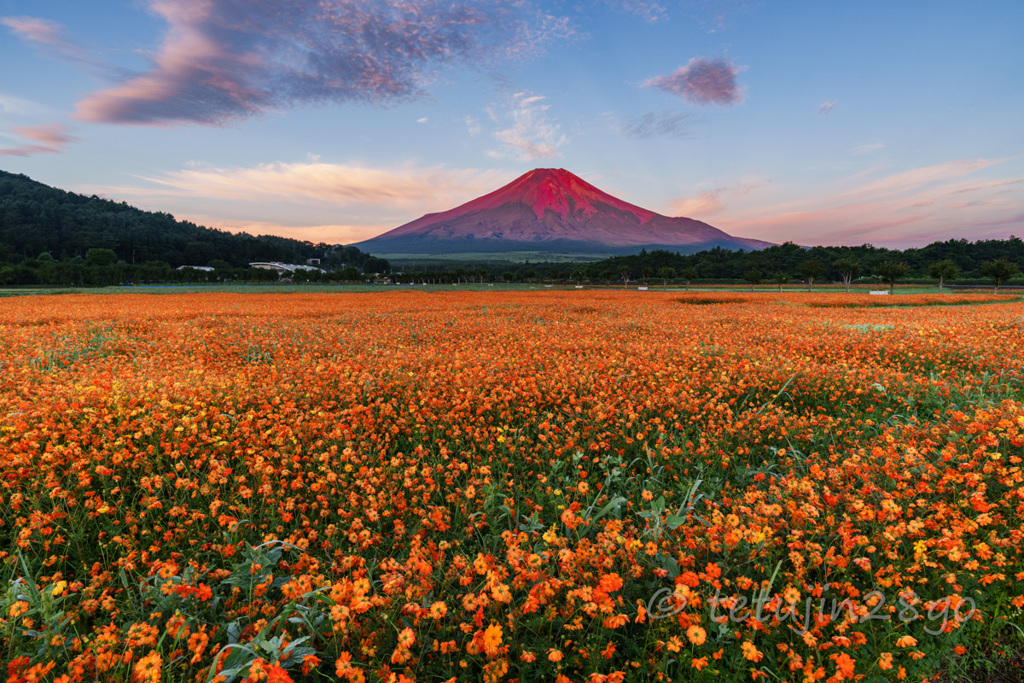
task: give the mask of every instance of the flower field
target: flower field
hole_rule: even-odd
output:
[[[996,670],[1024,676],[1024,305],[1014,296],[966,295],[877,297],[850,295],[589,291],[396,293],[378,294],[230,294],[25,297],[0,302],[0,653],[9,681],[533,681],[584,682],[727,680],[806,681],[966,680]]]

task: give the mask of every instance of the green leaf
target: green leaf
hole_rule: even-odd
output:
[[[671,514],[667,516],[666,526],[670,529],[674,530],[684,524],[687,520],[688,515],[675,515]]]

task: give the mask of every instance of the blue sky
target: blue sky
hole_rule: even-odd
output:
[[[975,239],[1024,235],[1024,7],[1020,0],[860,2],[622,0],[481,2],[466,0],[97,0],[91,2],[0,0],[0,168],[69,190],[117,199],[213,227],[341,243],[357,241],[474,198],[536,167],[562,167],[627,201],[658,212],[701,219],[732,234],[778,242],[917,246],[949,237]]]

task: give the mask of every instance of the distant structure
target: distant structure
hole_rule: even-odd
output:
[[[282,273],[292,273],[299,270],[309,271],[324,272],[322,269],[312,265],[294,264],[287,264],[280,262],[251,262],[248,267],[259,269],[273,270]]]
[[[215,268],[207,266],[183,265],[176,268],[179,271],[188,269],[207,272],[214,272]]]

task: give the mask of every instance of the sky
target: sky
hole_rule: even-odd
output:
[[[446,210],[506,184],[532,168],[564,168],[624,200],[666,215],[701,219],[733,235],[782,243],[912,247],[952,238],[973,240],[1024,236],[1024,4],[1021,0],[921,0],[837,2],[776,0],[0,0],[0,169],[85,195],[94,194],[216,228],[331,243],[356,243],[432,212]]]

